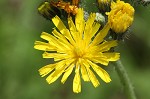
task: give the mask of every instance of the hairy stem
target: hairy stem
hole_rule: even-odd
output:
[[[128,99],[136,99],[136,95],[135,94],[134,89],[131,83],[127,73],[121,61],[120,60],[116,62],[115,63],[115,67],[121,82],[124,87],[124,90],[128,97]]]

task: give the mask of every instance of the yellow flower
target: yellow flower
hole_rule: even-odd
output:
[[[34,48],[36,49],[45,51],[43,54],[43,58],[54,58],[55,63],[47,65],[39,69],[40,74],[43,78],[46,75],[50,74],[46,79],[49,84],[53,83],[55,81],[62,75],[63,75],[61,81],[62,83],[66,83],[65,82],[74,69],[75,69],[75,76],[73,82],[73,92],[77,93],[81,92],[81,80],[80,75],[82,75],[82,79],[85,81],[91,81],[94,86],[95,87],[96,87],[100,84],[95,75],[93,72],[93,70],[97,73],[100,78],[108,84],[111,80],[109,74],[103,69],[99,66],[97,64],[99,63],[106,66],[108,65],[109,61],[114,61],[118,60],[120,56],[119,53],[111,52],[109,52],[110,48],[115,46],[117,45],[117,41],[113,40],[114,41],[104,41],[104,38],[107,34],[109,30],[110,29],[108,24],[99,32],[97,33],[100,27],[100,24],[94,22],[95,18],[95,13],[90,14],[89,18],[88,18],[87,22],[85,22],[83,13],[83,9],[80,8],[77,13],[75,19],[75,25],[71,17],[68,18],[68,22],[69,28],[68,30],[66,27],[58,16],[54,17],[52,20],[57,29],[54,28],[52,32],[53,35],[44,32],[41,34],[41,38],[49,42],[45,42],[37,41],[36,40]]]
[[[116,4],[115,2],[112,2],[111,5],[111,11],[105,14],[109,15],[108,16],[108,22],[110,25],[111,29],[117,33],[122,33],[126,31],[128,27],[132,24],[134,17],[134,8],[128,3],[124,3],[124,1],[117,0]]]

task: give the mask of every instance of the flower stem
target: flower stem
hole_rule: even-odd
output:
[[[136,95],[135,94],[134,89],[131,83],[127,73],[121,61],[119,59],[116,63],[115,61],[115,67],[121,82],[124,87],[124,90],[128,98],[129,99],[136,99]]]

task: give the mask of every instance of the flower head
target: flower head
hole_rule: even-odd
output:
[[[108,65],[109,61],[115,61],[119,59],[119,53],[111,52],[109,51],[111,47],[113,47],[117,45],[117,41],[113,40],[114,41],[104,41],[104,38],[107,34],[109,30],[110,29],[108,24],[99,32],[97,33],[100,27],[100,24],[94,22],[95,18],[95,13],[90,14],[89,18],[88,18],[87,22],[85,22],[83,13],[83,9],[79,9],[78,13],[76,14],[75,21],[75,25],[71,17],[68,18],[68,22],[69,28],[68,30],[59,17],[55,16],[52,20],[57,29],[55,27],[52,33],[53,35],[44,32],[41,34],[41,38],[47,41],[47,42],[36,41],[35,44],[34,48],[36,49],[45,51],[43,54],[43,58],[54,58],[55,63],[47,65],[39,69],[40,74],[42,77],[47,75],[50,74],[46,79],[49,84],[53,83],[55,81],[62,75],[63,75],[61,81],[62,83],[66,83],[65,82],[74,69],[75,70],[75,74],[73,82],[73,92],[77,93],[81,92],[81,79],[80,75],[82,75],[82,79],[85,81],[91,81],[94,86],[95,87],[96,87],[100,84],[95,75],[92,71],[95,71],[101,79],[107,83],[111,81],[109,74],[103,69],[99,66],[97,64],[99,63],[106,66]]]
[[[117,0],[116,4],[115,2],[112,2],[111,5],[111,10],[108,14],[107,12],[108,18],[108,22],[110,25],[111,29],[117,33],[122,33],[126,31],[128,27],[132,24],[134,17],[134,9],[129,3],[125,3],[124,1]]]

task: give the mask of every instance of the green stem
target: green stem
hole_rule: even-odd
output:
[[[134,89],[131,83],[127,73],[121,61],[119,60],[116,62],[115,63],[116,70],[120,79],[122,84],[123,84],[125,93],[127,94],[128,98],[129,99],[136,99],[136,95],[135,94]]]

